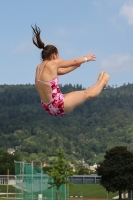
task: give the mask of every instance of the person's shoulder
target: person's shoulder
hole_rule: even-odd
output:
[[[41,64],[41,63],[37,65],[36,68],[37,70]]]
[[[52,59],[54,60],[50,60],[46,63],[46,67],[50,68],[53,67],[51,68],[56,67],[57,67],[59,62],[59,59]]]

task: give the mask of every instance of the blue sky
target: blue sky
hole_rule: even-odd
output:
[[[91,53],[96,54],[97,57],[96,62],[90,62],[81,65],[81,67],[70,73],[60,77],[60,82],[62,85],[71,83],[72,85],[76,84],[80,84],[84,87],[89,87],[95,83],[101,70],[107,72],[110,76],[109,85],[115,85],[120,86],[126,83],[133,83],[133,0],[63,0],[50,0],[46,1],[42,0],[6,0],[2,1],[1,0],[0,11],[0,84],[34,84],[35,68],[41,61],[40,55],[41,51],[32,44],[32,34],[31,25],[37,24],[41,30],[41,37],[45,44],[53,44],[58,48],[61,59],[70,59],[79,57]]]

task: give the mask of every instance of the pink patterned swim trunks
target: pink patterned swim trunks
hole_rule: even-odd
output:
[[[43,107],[46,111],[47,112],[51,115],[56,116],[61,116],[65,115],[64,108],[64,95],[62,93],[58,84],[58,77],[55,78],[55,79],[49,82],[48,82],[51,88],[51,99],[49,103],[45,103],[41,102]]]

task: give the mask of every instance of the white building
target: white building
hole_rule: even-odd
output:
[[[14,154],[15,150],[14,148],[8,148],[7,151],[7,153],[12,154]]]
[[[16,180],[15,175],[8,175],[10,176],[6,175],[0,175],[0,185],[8,185],[6,184],[11,185],[15,185],[16,184]]]
[[[96,162],[93,166],[90,166],[90,170],[91,170],[95,172],[97,167],[97,166]]]

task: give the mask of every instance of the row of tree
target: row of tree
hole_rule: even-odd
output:
[[[100,161],[104,158],[105,151],[117,145],[123,145],[128,147],[133,152],[132,140],[133,136],[133,123],[132,125],[133,117],[133,83],[116,88],[108,87],[108,89],[102,91],[99,97],[88,101],[74,110],[74,111],[69,114],[62,117],[54,117],[47,114],[41,106],[39,97],[37,93],[34,85],[0,85],[0,147],[6,150],[9,147],[13,148],[22,155],[24,160],[31,162],[32,160],[39,161],[45,160],[48,162],[52,162],[51,158],[58,147],[62,147],[69,160],[75,162],[83,157],[87,163],[91,165]],[[72,86],[70,83],[69,85],[61,86],[62,93],[65,93],[81,89],[83,89],[81,85]]]
[[[96,170],[97,174],[102,177],[100,182],[103,187],[105,187],[108,192],[114,192],[119,191],[119,199],[122,199],[122,193],[126,191],[130,191],[133,190],[133,153],[128,150],[127,147],[123,146],[117,146],[105,152],[104,161],[100,162]],[[74,173],[68,162],[64,153],[62,149],[60,148],[59,148],[56,155],[56,159],[52,165],[49,165],[43,168],[44,172],[48,174],[53,180],[53,181],[48,183],[52,187],[56,187],[58,192],[57,193],[57,199],[61,198],[60,197],[60,188],[62,184],[70,184],[69,180],[68,182],[68,177],[74,175]],[[20,155],[17,154],[11,155],[6,152],[2,150],[0,150],[0,174],[6,174],[8,169],[10,172],[10,174],[15,174],[15,169],[14,160],[18,161],[22,160],[21,159]],[[85,174],[85,170],[83,170],[84,166],[79,166],[81,167],[77,170],[81,169]],[[86,169],[86,174],[88,174],[87,171]]]

